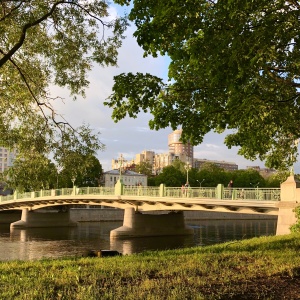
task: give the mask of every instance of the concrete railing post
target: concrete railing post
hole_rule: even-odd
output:
[[[160,197],[164,197],[165,195],[165,185],[164,184],[160,184],[159,191],[159,195]]]
[[[77,187],[76,185],[75,185],[73,185],[73,189],[72,194],[74,195],[78,194],[76,193]]]
[[[281,184],[281,200],[278,204],[279,211],[278,212],[278,217],[276,235],[289,234],[290,232],[290,227],[298,221],[295,215],[294,209],[299,206],[300,200],[300,182],[295,179],[294,175],[292,175],[287,178],[287,180]]]
[[[218,184],[217,187],[216,194],[216,198],[219,199],[223,199],[224,191],[224,185],[222,184]]]
[[[115,186],[115,195],[123,195],[124,191],[124,186],[123,181],[119,179],[116,183]]]

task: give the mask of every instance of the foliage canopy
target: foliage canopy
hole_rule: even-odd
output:
[[[125,18],[112,19],[108,13],[109,6],[105,0],[25,0],[21,1],[3,0],[0,5],[0,146],[11,148],[17,147],[20,155],[30,152],[44,153],[54,153],[54,157],[60,156],[62,146],[72,145],[83,146],[92,155],[104,146],[99,142],[98,133],[94,133],[87,124],[74,129],[55,109],[55,102],[63,100],[58,96],[53,96],[50,90],[51,86],[57,86],[68,89],[73,97],[85,95],[85,90],[88,86],[87,73],[95,62],[102,66],[115,66],[117,62],[117,51],[120,46],[127,23]],[[65,150],[70,151],[74,148]]]
[[[299,21],[300,7],[298,1],[267,0],[239,1],[193,0],[183,1],[149,1],[143,0],[131,1],[117,0],[121,5],[133,5],[128,18],[135,23],[137,28],[134,34],[139,44],[143,48],[145,56],[167,55],[170,59],[168,78],[168,83],[164,83],[162,79],[148,74],[121,74],[116,76],[112,94],[105,104],[113,108],[113,120],[118,121],[127,115],[135,118],[140,111],[150,111],[153,117],[149,124],[151,129],[159,129],[171,126],[174,130],[180,125],[183,130],[182,141],[190,140],[194,144],[201,143],[205,134],[213,130],[220,133],[228,129],[232,132],[224,139],[227,147],[240,146],[239,154],[250,160],[258,158],[266,161],[266,165],[278,169],[287,169],[296,161],[297,145],[295,141],[299,139],[300,111],[300,99],[299,94],[300,80],[300,25]]]

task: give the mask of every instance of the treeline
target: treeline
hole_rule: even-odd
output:
[[[233,182],[233,187],[247,187],[252,188],[261,187],[280,187],[280,183],[286,180],[289,175],[286,171],[285,173],[279,172],[274,173],[263,176],[256,170],[252,169],[228,171],[211,163],[206,163],[199,169],[191,168],[187,170],[184,163],[180,161],[176,161],[171,165],[164,168],[161,173],[155,176],[148,176],[148,186],[158,186],[163,182],[166,186],[179,187],[183,185],[188,181],[188,184],[192,187],[213,187],[223,183],[226,187],[231,179]]]

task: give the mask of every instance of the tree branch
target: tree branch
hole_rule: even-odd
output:
[[[39,24],[45,20],[50,16],[51,16],[54,11],[59,4],[65,3],[65,1],[61,1],[54,3],[52,7],[49,12],[44,15],[40,18],[34,21],[35,22],[28,23],[23,26],[21,35],[18,42],[5,54],[6,53],[2,53],[5,55],[0,59],[0,68],[20,49],[23,44],[25,40],[26,34],[28,29],[35,26]]]
[[[2,3],[2,5],[4,12],[5,15],[4,16],[0,18],[0,22],[5,20],[7,18],[15,11],[23,4],[23,0],[21,3],[18,3],[20,4],[14,7],[6,14],[5,13],[5,8],[4,4],[6,3]]]

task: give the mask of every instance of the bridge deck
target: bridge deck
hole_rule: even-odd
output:
[[[114,207],[124,209],[131,207],[141,211],[168,210],[202,210],[219,211],[241,213],[259,213],[276,215],[278,212],[278,202],[280,199],[280,189],[250,189],[246,188],[242,189],[223,189],[221,194],[217,188],[193,188],[183,189],[179,188],[141,187],[125,187],[122,195],[115,195],[115,188],[94,187],[93,188],[85,187],[81,188],[75,187],[70,189],[47,190],[37,191],[26,193],[16,193],[13,195],[0,197],[0,210],[5,210],[29,208],[33,210],[45,207],[64,205],[98,205]]]

